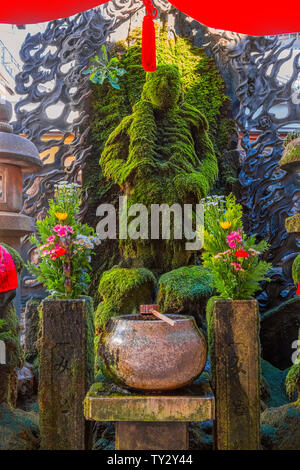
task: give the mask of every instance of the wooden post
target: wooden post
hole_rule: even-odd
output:
[[[116,422],[116,431],[115,450],[188,450],[189,446],[189,442],[188,423],[173,422],[171,423],[164,422]]]
[[[40,342],[40,355],[39,396],[40,416],[41,448],[49,450],[84,450],[86,446],[86,426],[83,411],[83,401],[89,386],[93,379],[93,325],[92,304],[89,298],[73,300],[45,300],[42,304],[42,330]]]
[[[213,382],[216,404],[216,418],[214,432],[215,447],[219,450],[255,450],[260,449],[260,359],[258,306],[256,300],[242,301],[215,301],[210,333],[214,338],[211,350],[211,363]]]

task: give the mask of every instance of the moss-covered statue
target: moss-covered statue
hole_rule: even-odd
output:
[[[151,204],[171,204],[178,203],[182,206],[186,203],[195,204],[206,195],[216,180],[218,173],[217,161],[212,144],[208,136],[208,125],[204,116],[194,107],[184,101],[179,71],[176,66],[163,65],[158,68],[156,73],[148,74],[143,90],[141,99],[133,108],[133,113],[122,120],[120,124],[112,133],[106,143],[100,162],[105,176],[117,183],[128,197],[128,204],[141,203],[150,209]],[[187,264],[191,255],[185,248],[184,243],[177,240],[165,241],[127,240],[121,245],[123,257],[137,260],[134,264],[159,271],[164,271]]]
[[[22,368],[23,356],[19,340],[19,323],[12,300],[13,300],[15,293],[13,290],[8,292],[3,292],[0,297],[0,341],[5,344],[6,356],[5,364],[0,364],[0,403],[7,403],[11,405],[15,405],[16,399],[17,376],[15,368]],[[17,272],[20,273],[23,268],[23,262],[19,254],[13,249],[7,245],[1,244],[10,254],[13,259]]]
[[[208,135],[208,125],[205,117],[193,106],[185,102],[178,67],[171,65],[160,65],[156,72],[147,75],[141,98],[133,107],[133,113],[124,118],[108,138],[101,156],[100,162],[104,175],[115,182],[128,197],[128,206],[138,202],[150,209],[151,204],[187,204],[195,204],[210,191],[218,176],[218,166],[212,143]],[[119,241],[123,260],[120,265],[104,273],[100,282],[99,291],[103,299],[98,308],[96,315],[96,329],[101,330],[111,316],[132,313],[143,303],[152,303],[159,286],[158,299],[163,311],[182,313],[191,310],[199,314],[199,299],[211,295],[210,280],[206,271],[200,266],[190,266],[196,253],[185,250],[185,240],[175,240],[171,233],[170,240],[160,240],[128,239]]]

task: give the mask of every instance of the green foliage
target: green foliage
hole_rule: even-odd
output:
[[[81,224],[77,219],[81,203],[81,192],[77,185],[61,183],[56,188],[54,199],[49,201],[48,217],[37,221],[37,236],[32,237],[31,242],[37,246],[40,256],[40,260],[38,266],[28,262],[28,269],[45,287],[50,294],[57,298],[77,298],[85,294],[88,290],[90,278],[88,272],[90,268],[89,258],[95,245],[100,242],[96,236],[92,228],[85,224]]]
[[[287,232],[290,233],[300,232],[300,214],[298,213],[285,219],[285,227]]]
[[[293,281],[297,286],[300,280],[300,255],[298,255],[294,260],[292,267],[292,273]]]
[[[98,84],[103,85],[104,81],[107,79],[112,87],[119,90],[120,88],[119,83],[119,77],[123,76],[127,72],[122,68],[118,68],[119,62],[119,58],[115,56],[109,59],[107,53],[106,46],[102,44],[101,50],[102,54],[101,58],[97,55],[89,60],[94,63],[87,70],[82,73],[90,75],[90,79],[94,84]]]
[[[0,319],[0,341],[4,341],[5,342],[11,339],[12,337],[12,332],[8,330],[5,331],[6,325],[6,323],[4,319]]]
[[[259,257],[268,247],[267,243],[263,240],[257,243],[255,236],[247,237],[243,230],[241,221],[242,213],[241,205],[237,204],[233,196],[229,195],[225,202],[222,198],[216,197],[209,198],[209,200],[204,201],[205,211],[205,221],[204,242],[203,265],[211,271],[213,278],[214,286],[223,299],[248,299],[252,298],[255,292],[260,288],[259,283],[264,280],[269,280],[266,276],[267,272],[271,269],[271,264],[264,261],[259,260]]]
[[[287,375],[285,385],[286,383],[286,391],[290,399],[292,400],[296,393],[299,392],[300,388],[300,359],[298,359],[298,363],[294,364],[290,369]]]
[[[162,275],[159,280],[159,289],[157,299],[162,312],[177,313],[187,313],[188,309],[192,310],[191,305],[195,306],[206,300],[212,293],[212,278],[208,270],[200,266],[190,266],[186,267],[182,267]]]

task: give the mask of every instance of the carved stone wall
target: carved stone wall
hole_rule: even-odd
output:
[[[276,38],[242,36],[232,33],[211,33],[208,45],[216,56],[220,69],[224,66],[230,71],[236,84],[236,97],[239,103],[235,117],[242,135],[242,146],[244,150],[244,159],[239,178],[241,187],[241,199],[245,212],[245,227],[250,234],[257,233],[260,238],[265,238],[271,246],[265,258],[273,263],[272,282],[266,285],[258,298],[262,309],[270,309],[295,295],[295,288],[291,275],[291,269],[293,260],[300,250],[300,243],[295,235],[286,233],[284,222],[285,218],[299,211],[300,175],[296,172],[291,175],[277,167],[283,151],[283,141],[279,134],[288,126],[299,123],[300,113],[300,90],[295,86],[300,70],[299,53],[293,57],[293,71],[286,84],[279,81],[281,69],[292,57],[292,43],[282,46]],[[254,141],[250,141],[250,133],[255,129],[259,135]]]

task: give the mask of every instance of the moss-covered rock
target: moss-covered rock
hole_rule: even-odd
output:
[[[296,285],[298,285],[300,278],[300,253],[294,260],[292,267],[292,274],[293,280]]]
[[[291,140],[285,147],[285,149],[282,157],[279,162],[279,167],[283,168],[284,169],[288,168],[289,165],[293,165],[297,164],[300,165],[300,139],[298,136],[298,138]]]
[[[287,375],[286,380],[286,390],[292,400],[297,394],[300,401],[300,359],[299,362],[294,364],[290,369]]]
[[[201,266],[189,266],[179,268],[162,275],[159,280],[159,289],[157,299],[162,311],[166,313],[189,314],[200,317],[200,321],[205,319],[205,309],[207,300],[213,294],[212,283],[212,279],[210,274],[206,269]]]
[[[290,233],[295,233],[300,232],[300,214],[296,214],[292,216],[285,219],[285,227],[287,232]]]
[[[102,331],[108,321],[112,316],[129,314],[139,312],[139,304],[150,303],[153,298],[156,287],[156,280],[153,274],[148,270],[144,268],[122,268],[116,267],[103,273],[99,286],[99,291],[104,301],[100,303],[95,314],[95,323],[96,331]]]
[[[288,403],[289,399],[285,391],[285,380],[289,369],[283,370],[278,369],[268,362],[262,359],[261,362],[261,371],[263,380],[266,382],[268,391],[267,396],[263,397],[262,398],[264,402],[267,407],[278,407]]]
[[[39,447],[39,437],[38,414],[33,412],[28,412],[18,409],[14,409],[3,402],[0,406],[0,450],[37,450]]]
[[[98,353],[100,337],[107,323],[111,317],[139,312],[139,306],[142,304],[152,303],[157,283],[156,279],[152,272],[144,268],[125,268],[115,267],[110,270],[103,273],[99,287],[99,292],[103,301],[99,304],[95,314],[95,325],[96,333],[94,342],[95,358],[95,367],[96,373],[103,368],[102,361]]]
[[[291,348],[293,343],[297,339],[300,321],[300,296],[296,296],[271,309],[261,315],[261,322],[260,337],[262,349],[262,357],[277,368],[283,370],[288,369],[292,364],[291,357],[293,352]]]
[[[270,408],[264,411],[261,416],[262,432],[262,444],[264,449],[271,450],[299,450],[300,446],[300,403],[287,404],[277,408]]]

